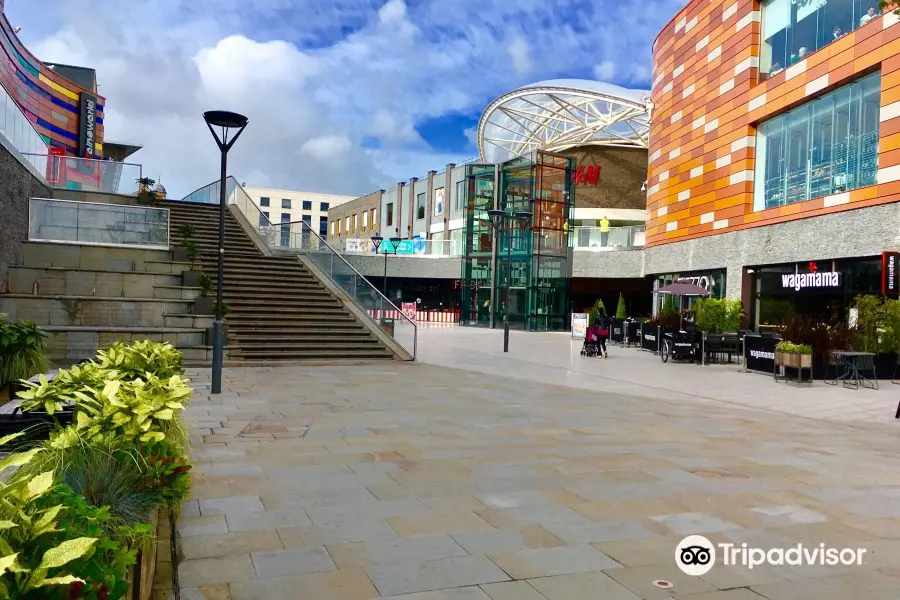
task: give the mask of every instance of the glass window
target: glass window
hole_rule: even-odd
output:
[[[311,216],[309,215],[303,215],[302,217],[302,221],[308,225],[311,224]]]
[[[417,195],[417,206],[416,219],[425,219],[426,193],[421,193]]]
[[[358,223],[358,215],[353,213],[352,217],[350,231],[351,233],[355,233],[357,229]]]
[[[350,232],[350,216],[346,216],[345,219],[344,228],[344,232]]]
[[[760,57],[760,74],[773,75],[784,68],[803,59],[809,54],[844,36],[851,31],[880,15],[876,0],[764,0],[762,4],[762,27]]]
[[[388,203],[386,206],[386,226],[393,226],[393,203]]]
[[[336,225],[337,221],[332,221],[331,224],[331,234],[332,236],[336,235]]]
[[[270,225],[269,224],[269,213],[267,212],[262,212],[259,218],[259,226],[261,227]]]
[[[880,113],[880,73],[876,73],[759,125],[757,132],[754,211],[780,206],[875,184],[877,172],[878,128]]]
[[[282,199],[282,209],[291,209],[291,200],[289,199]]]
[[[302,210],[303,210],[307,211],[312,210],[312,202],[310,201],[302,201]]]
[[[284,223],[289,223],[291,220],[291,215],[288,213],[282,213],[281,216],[281,222]]]
[[[366,231],[368,227],[368,219],[369,215],[368,211],[364,211],[362,214],[362,226],[361,231]]]
[[[454,203],[454,210],[460,211],[464,209],[465,203],[465,180],[457,182],[456,187],[456,195]]]
[[[327,202],[321,202],[320,205],[320,211],[323,212],[327,212],[329,209],[329,203]]]
[[[270,198],[268,197],[261,197],[260,200],[260,206],[263,207],[269,207],[270,205]]]
[[[378,221],[377,220],[377,210],[376,208],[372,208],[371,210],[370,208],[370,218],[371,226],[373,230],[377,229],[376,225]]]
[[[327,234],[328,225],[327,216],[319,216],[319,234],[323,236]]]

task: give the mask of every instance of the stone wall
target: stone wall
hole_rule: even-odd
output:
[[[9,265],[17,264],[22,245],[28,236],[28,200],[32,197],[51,197],[51,190],[42,184],[33,170],[10,145],[4,137],[0,135],[0,293],[7,292],[7,277]]]

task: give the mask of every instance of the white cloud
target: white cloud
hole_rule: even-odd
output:
[[[606,60],[594,66],[593,72],[595,78],[601,81],[608,82],[612,81],[616,74],[616,68],[614,62]]]
[[[153,177],[161,175],[173,196],[186,193],[218,177],[218,153],[200,114],[209,109],[236,110],[250,117],[250,124],[229,158],[230,171],[247,183],[341,193],[366,193],[399,178],[403,180],[472,156],[474,151],[451,153],[434,150],[420,136],[416,128],[427,120],[453,114],[476,115],[496,96],[534,80],[583,75],[594,64],[594,76],[614,74],[616,83],[648,87],[651,40],[683,0],[659,0],[650,12],[641,0],[604,0],[588,4],[564,0],[478,0],[423,0],[407,4],[401,0],[337,0],[327,3],[310,0],[139,0],[95,0],[94,10],[85,12],[82,5],[51,0],[5,0],[9,19],[24,26],[21,39],[40,59],[94,67],[106,102],[105,139],[145,145],[135,157]],[[592,25],[588,30],[571,26],[574,17]]]
[[[507,49],[512,60],[514,69],[518,75],[530,75],[533,69],[532,62],[529,53],[529,46],[523,39],[517,38],[510,43]]]

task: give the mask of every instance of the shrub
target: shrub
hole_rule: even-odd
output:
[[[592,325],[596,320],[599,316],[603,316],[607,315],[607,310],[606,312],[605,306],[602,300],[598,298],[590,311],[589,316],[589,324]]]
[[[788,341],[780,341],[776,346],[776,350],[781,352],[795,354],[812,354],[812,347],[807,344],[798,344]]]
[[[702,331],[713,333],[719,333],[740,329],[740,322],[743,315],[742,304],[740,300],[731,300],[712,298],[700,298],[693,303],[697,314],[696,321],[697,327]]]
[[[30,321],[23,321],[19,323],[13,323],[7,320],[5,314],[0,313],[0,390],[16,381],[29,378],[36,374],[45,372],[49,366],[49,362],[44,354],[44,342],[46,335],[40,328]]]
[[[620,295],[615,316],[616,319],[623,320],[627,318],[626,307],[625,301],[623,296],[620,292]]]
[[[782,337],[795,343],[811,346],[814,355],[825,360],[833,350],[846,350],[853,347],[854,333],[845,321],[835,320],[829,323],[823,323],[811,318],[795,314],[782,331]]]
[[[885,317],[885,308],[880,297],[872,295],[860,295],[855,298],[855,307],[857,311],[855,348],[865,352],[882,352],[880,331],[884,323]]]

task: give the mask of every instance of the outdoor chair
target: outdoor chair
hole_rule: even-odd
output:
[[[728,361],[731,362],[732,355],[741,356],[741,335],[736,331],[726,331],[724,334],[724,345],[725,351],[728,355]]]
[[[851,387],[857,390],[861,384],[864,388],[867,381],[871,384],[872,389],[879,390],[875,368],[875,354],[862,354],[864,355],[854,356],[852,361],[848,362],[848,366],[850,370],[848,378],[843,381],[844,387]],[[866,377],[866,373],[872,373],[872,379]]]
[[[823,382],[830,385],[837,385],[838,377],[845,372],[847,367],[838,351],[829,351],[828,360],[825,370]],[[833,379],[828,379],[829,372],[833,372]]]
[[[715,356],[715,362],[718,362],[721,355],[725,353],[725,337],[721,334],[707,334],[705,340],[704,346],[705,354],[704,359],[706,363],[714,362],[709,359]]]

